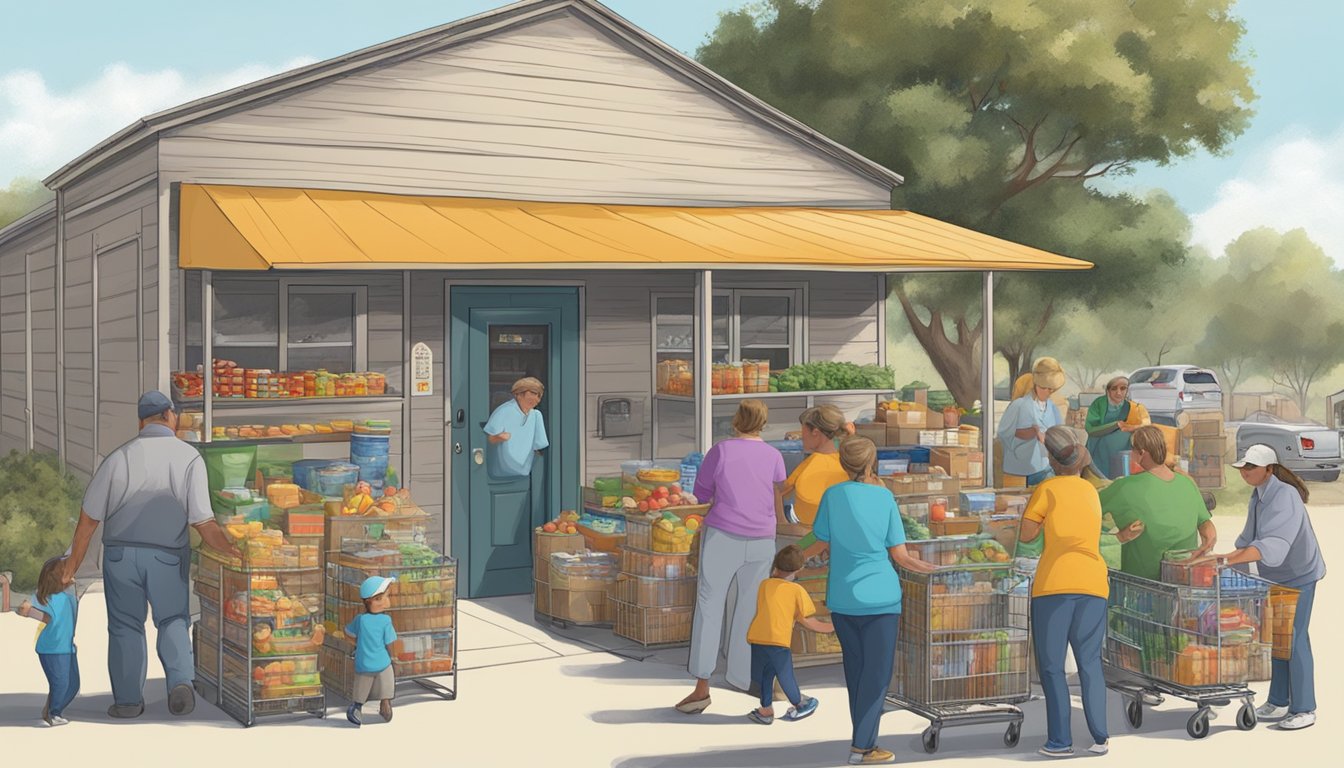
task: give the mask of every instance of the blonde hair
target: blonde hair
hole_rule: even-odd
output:
[[[874,470],[877,458],[877,452],[875,444],[868,438],[855,436],[847,438],[841,442],[838,452],[841,466],[854,481],[865,482]]]
[[[1036,361],[1032,369],[1033,379],[1033,384],[1050,390],[1054,392],[1062,388],[1065,382],[1065,374],[1057,360],[1051,357],[1042,357]]]
[[[514,382],[511,389],[511,394],[516,395],[523,392],[531,392],[535,393],[539,396],[544,396],[544,386],[537,378],[531,377],[524,377]]]
[[[827,404],[808,408],[799,417],[800,424],[818,430],[827,438],[834,439],[846,430],[846,420],[842,411],[835,406]]]
[[[1135,450],[1141,450],[1147,453],[1157,465],[1165,465],[1167,461],[1168,448],[1166,440],[1161,431],[1152,425],[1146,425],[1134,430],[1131,439],[1131,448]]]
[[[743,435],[758,435],[766,425],[768,420],[768,409],[764,402],[758,399],[746,399],[740,403],[733,419],[732,426],[737,433]]]

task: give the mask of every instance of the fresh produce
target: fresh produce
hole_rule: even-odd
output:
[[[670,483],[674,483],[680,479],[680,471],[675,469],[648,468],[637,470],[637,478],[641,481],[647,482]]]
[[[689,552],[695,535],[695,530],[690,528],[673,513],[665,513],[652,527],[652,549],[656,552],[678,553]]]
[[[894,371],[889,367],[870,365],[860,366],[852,363],[834,362],[799,363],[776,375],[771,374],[771,391],[787,392],[865,389],[881,389],[890,390],[894,388]]]
[[[552,534],[577,534],[578,530],[577,525],[580,519],[579,514],[572,510],[565,510],[554,520],[546,523],[536,529],[536,532]]]
[[[929,529],[923,524],[909,517],[902,513],[901,516],[905,531],[906,539],[911,541],[926,540],[931,538]]]
[[[697,499],[692,495],[682,491],[681,486],[674,484],[670,486],[659,486],[652,490],[636,486],[631,489],[631,495],[620,499],[620,506],[627,509],[633,509],[642,512],[656,511],[672,507],[694,505],[698,503]]]
[[[963,551],[957,561],[960,565],[987,563],[1005,563],[1010,561],[1011,557],[1002,544],[993,539],[986,539]]]

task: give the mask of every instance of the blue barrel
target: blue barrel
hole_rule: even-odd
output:
[[[318,493],[316,471],[335,462],[328,459],[303,459],[294,462],[292,466],[292,475],[294,483],[306,490]]]
[[[389,463],[390,435],[354,433],[351,437],[350,450],[350,462],[359,467],[359,480],[368,482],[373,491],[382,491]]]

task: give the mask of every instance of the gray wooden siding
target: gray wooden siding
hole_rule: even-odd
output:
[[[54,224],[49,239],[51,244],[30,254],[30,289],[32,312],[33,376],[33,426],[35,450],[52,453],[57,453],[58,415],[56,388],[57,371],[56,360],[56,325],[57,321],[55,287],[56,278]]]
[[[135,405],[141,390],[141,371],[137,346],[139,334],[137,318],[139,287],[137,278],[139,243],[133,240],[97,253],[97,288],[98,300],[97,329],[98,369],[96,373],[97,389],[97,455],[99,461],[135,434]]]
[[[172,130],[161,139],[159,165],[167,180],[345,189],[517,199],[649,204],[722,205],[745,204],[888,208],[888,189],[751,117],[617,43],[582,19],[564,15],[404,62],[362,72],[246,110]]]
[[[369,370],[387,373],[389,393],[402,393],[403,345],[403,297],[402,272],[356,276],[359,282],[367,285],[367,357]]]
[[[27,447],[28,421],[26,395],[28,376],[32,376],[34,445],[37,450],[56,451],[54,269],[56,229],[54,218],[0,247],[0,453]],[[31,330],[25,312],[24,280],[25,260],[27,264]],[[25,349],[31,339],[33,371],[28,372]]]
[[[143,146],[125,153],[106,164],[98,170],[81,177],[65,189],[65,205],[67,211],[74,210],[90,202],[120,190],[155,173],[158,167],[157,148],[154,141],[149,141]]]
[[[445,358],[444,273],[426,272],[413,275],[411,297],[411,344],[425,342],[433,353],[434,394],[411,398],[411,454],[408,466],[409,473],[403,479],[416,501],[430,513],[434,525],[429,540],[440,542],[447,553],[451,532],[451,517],[445,514],[444,393],[448,385]]]
[[[0,456],[12,449],[26,450],[27,445],[27,366],[26,362],[27,328],[25,297],[25,250],[20,247],[6,249],[0,253]]]

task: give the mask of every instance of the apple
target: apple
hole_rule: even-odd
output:
[[[543,531],[547,533],[557,533],[557,527],[555,523],[551,522],[547,522],[547,523],[543,525]]]

